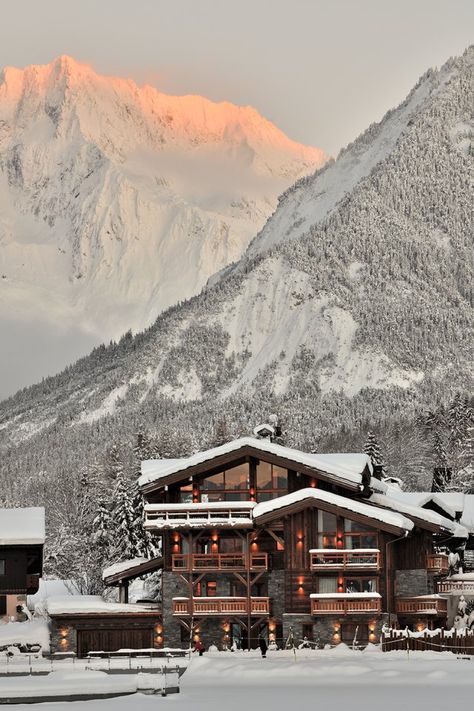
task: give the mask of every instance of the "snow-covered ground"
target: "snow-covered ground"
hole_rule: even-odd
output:
[[[457,707],[471,708],[474,691],[474,660],[458,658],[450,653],[413,652],[408,655],[404,652],[381,653],[376,647],[362,652],[353,652],[342,646],[330,651],[314,651],[298,650],[294,656],[292,652],[269,652],[267,659],[261,659],[258,652],[204,654],[203,658],[193,657],[181,681],[181,693],[164,699],[154,696],[137,695],[102,701],[48,704],[41,707],[58,711],[126,711],[157,708],[160,704],[172,705],[174,711],[228,711],[265,708],[274,711],[286,711],[290,708],[341,711],[369,711],[382,708],[386,711],[435,711],[450,708],[455,701]],[[29,709],[41,708],[35,705]]]

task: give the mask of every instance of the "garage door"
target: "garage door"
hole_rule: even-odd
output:
[[[78,630],[77,635],[77,642],[78,656],[83,657],[87,655],[89,651],[103,651],[107,652],[114,651],[125,648],[130,649],[147,649],[153,647],[153,631],[150,629],[115,629],[110,629]]]

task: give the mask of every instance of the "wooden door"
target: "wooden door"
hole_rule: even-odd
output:
[[[107,629],[92,629],[78,630],[77,635],[77,648],[79,657],[87,656],[88,652],[93,651],[100,651],[109,652],[116,651],[120,649],[148,649],[153,647],[153,631],[150,629],[144,629],[111,628]]]

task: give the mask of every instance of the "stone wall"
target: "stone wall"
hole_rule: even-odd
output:
[[[395,573],[395,597],[412,597],[420,595],[432,594],[434,591],[432,578],[428,574],[426,569],[412,569],[410,570],[397,570]]]

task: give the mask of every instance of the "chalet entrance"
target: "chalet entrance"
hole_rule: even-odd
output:
[[[112,652],[121,649],[148,649],[153,648],[154,637],[153,633],[153,629],[146,629],[114,628],[110,629],[79,629],[77,632],[77,653],[79,657],[83,657],[87,656],[89,652],[94,651]]]

